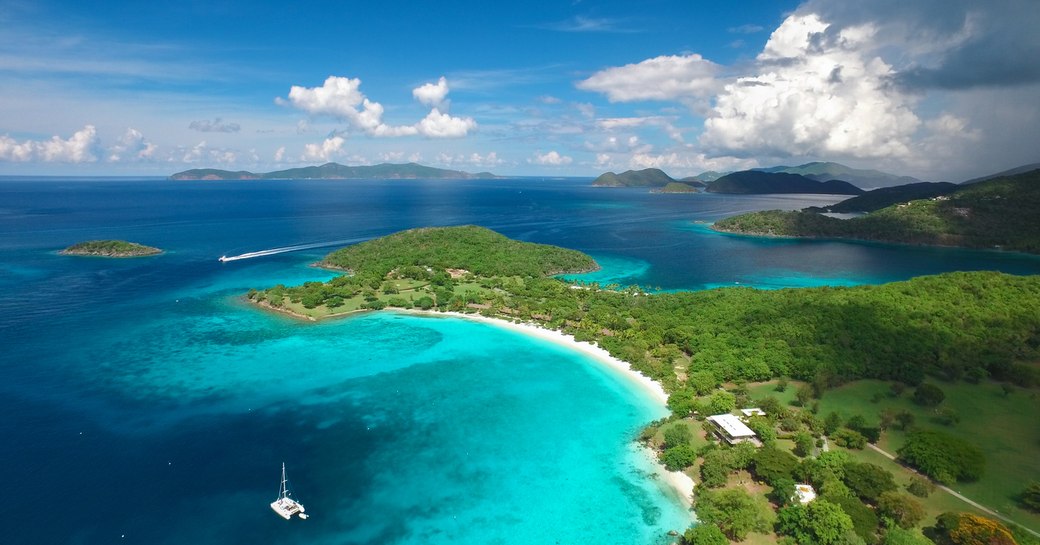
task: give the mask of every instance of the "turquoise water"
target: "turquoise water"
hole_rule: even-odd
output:
[[[489,325],[462,320],[379,313],[313,324],[261,312],[240,300],[247,289],[325,280],[336,274],[308,266],[330,250],[318,247],[222,264],[216,257],[282,247],[365,239],[420,225],[479,224],[519,239],[580,249],[596,256],[604,268],[585,280],[674,290],[740,284],[768,287],[882,282],[950,270],[998,269],[1018,274],[1040,274],[1040,260],[1030,256],[818,241],[784,241],[721,236],[696,223],[747,210],[819,205],[829,198],[817,196],[668,198],[638,191],[589,189],[587,181],[525,180],[481,181],[311,181],[180,183],[163,180],[0,180],[0,399],[6,411],[0,422],[0,458],[8,469],[4,482],[20,499],[5,506],[4,542],[17,544],[496,543],[668,543],[667,530],[684,530],[690,515],[632,448],[633,436],[664,411],[630,383],[581,354]],[[125,261],[57,256],[59,248],[92,238],[124,238],[164,248],[162,256]],[[286,522],[270,511],[282,462],[311,519]]]

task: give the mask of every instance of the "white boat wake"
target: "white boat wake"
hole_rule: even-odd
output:
[[[366,240],[365,238],[355,238],[351,239],[305,244],[261,250],[253,252],[249,252],[233,256],[221,256],[218,261],[223,262],[227,262],[254,258],[310,249],[350,244]]]

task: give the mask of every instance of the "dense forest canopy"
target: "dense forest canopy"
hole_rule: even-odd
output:
[[[830,384],[861,378],[893,379],[915,384],[928,374],[976,380],[988,376],[1025,383],[1037,382],[1037,370],[1029,365],[1040,357],[1040,277],[1023,277],[991,272],[951,273],[876,286],[832,287],[762,291],[749,288],[728,288],[695,292],[647,294],[637,287],[607,291],[596,285],[574,286],[546,275],[595,267],[593,260],[580,252],[514,241],[487,229],[470,226],[407,231],[346,248],[328,255],[323,263],[352,271],[354,275],[292,288],[282,286],[251,294],[251,299],[276,307],[299,301],[307,308],[341,305],[343,300],[367,292],[368,309],[396,306],[475,312],[512,319],[532,320],[597,343],[673,391],[685,388],[688,377],[705,370],[720,380],[762,380],[784,376]],[[447,269],[469,271],[465,276],[445,274]]]

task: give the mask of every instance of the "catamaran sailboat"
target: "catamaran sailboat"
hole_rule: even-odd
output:
[[[285,465],[283,462],[282,467],[282,475],[280,491],[278,498],[270,504],[272,509],[280,516],[289,521],[293,514],[298,514],[301,519],[307,519],[308,517],[302,504],[290,497],[290,493],[287,486],[287,482]]]

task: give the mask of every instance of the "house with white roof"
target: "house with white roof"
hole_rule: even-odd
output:
[[[736,416],[731,414],[710,415],[706,420],[711,423],[717,435],[731,445],[742,442],[750,442],[760,447],[760,442],[757,440],[755,432],[752,430]]]

